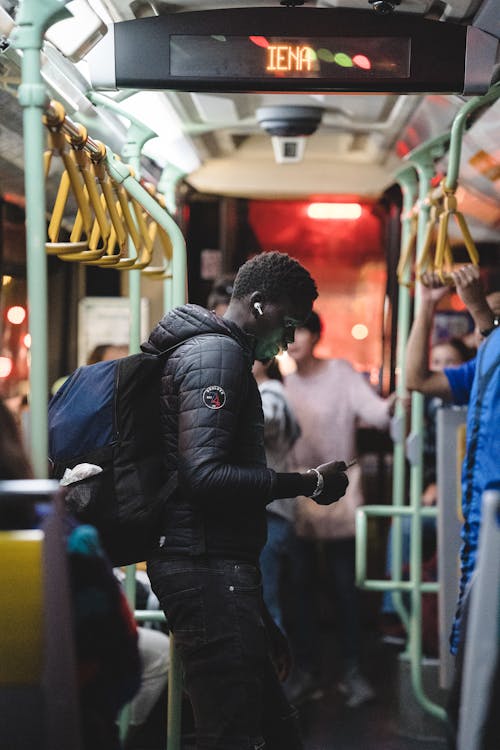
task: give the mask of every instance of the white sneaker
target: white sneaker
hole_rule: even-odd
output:
[[[351,667],[345,674],[344,678],[338,685],[338,689],[346,698],[345,704],[351,708],[355,708],[374,699],[376,694],[368,681],[362,675],[357,667]]]

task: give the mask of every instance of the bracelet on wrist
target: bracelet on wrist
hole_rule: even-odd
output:
[[[500,324],[500,316],[494,316],[493,318],[493,322],[492,326],[486,329],[484,329],[480,330],[480,335],[484,338],[485,338],[493,332]]]
[[[322,492],[324,488],[324,478],[322,474],[317,469],[313,468],[305,472],[308,474],[314,474],[316,478],[316,486],[312,494],[308,495],[313,499],[319,496]]]

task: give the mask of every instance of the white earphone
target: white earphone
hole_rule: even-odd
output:
[[[260,316],[261,316],[264,314],[260,302],[255,302],[254,305],[255,310],[257,311]]]

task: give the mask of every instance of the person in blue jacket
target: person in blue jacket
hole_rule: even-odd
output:
[[[428,364],[428,345],[436,306],[447,290],[434,273],[423,278],[421,305],[412,327],[407,345],[406,382],[408,389],[418,391],[429,396],[439,396],[444,400],[459,405],[468,405],[466,437],[466,453],[462,469],[462,508],[464,520],[461,534],[462,542],[460,555],[461,573],[457,609],[450,638],[451,653],[458,655],[456,685],[452,691],[451,722],[455,726],[457,714],[463,644],[465,639],[465,604],[476,562],[481,518],[481,506],[483,491],[500,483],[500,432],[498,425],[500,418],[500,291],[485,296],[477,266],[466,265],[451,273],[456,289],[474,319],[479,346],[477,356],[459,366],[446,368],[441,372],[430,371]]]

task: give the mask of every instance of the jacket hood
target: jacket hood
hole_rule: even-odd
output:
[[[231,321],[222,318],[200,306],[192,304],[188,304],[171,310],[163,317],[152,331],[147,342],[141,345],[141,350],[148,353],[159,353],[179,344],[195,336],[207,334],[217,334],[229,336],[237,340],[253,362],[254,356],[255,338],[244,332],[240,327]]]

